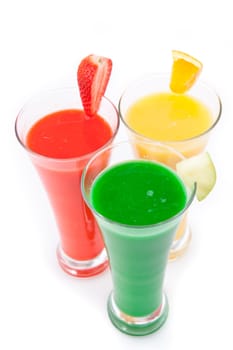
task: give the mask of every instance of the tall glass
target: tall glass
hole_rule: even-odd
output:
[[[155,164],[155,156],[151,157],[151,151],[155,155],[165,151],[173,159],[182,160],[183,156],[168,146],[157,143],[141,143],[137,145],[143,149],[145,153],[135,152],[135,144],[128,141],[112,145],[96,153],[88,163],[83,172],[82,181],[82,192],[85,200],[95,216],[101,229],[108,254],[113,282],[113,290],[108,299],[108,314],[113,324],[121,331],[133,335],[145,335],[153,332],[162,326],[168,316],[168,302],[163,289],[164,278],[169,252],[176,229],[195,195],[195,183],[191,190],[186,188],[187,197],[183,206],[176,214],[154,224],[145,224],[141,225],[123,224],[117,220],[113,220],[98,210],[92,200],[92,190],[96,180],[106,171],[119,164],[129,163],[133,160],[145,160]],[[104,198],[103,207],[106,200],[106,187],[103,187],[101,194]],[[174,171],[174,163],[165,167]],[[144,181],[141,177],[137,184],[139,188]],[[130,198],[132,207],[136,206],[141,211],[141,206],[137,206]],[[128,207],[121,207],[123,214]],[[124,182],[124,178],[120,176],[120,182]],[[125,194],[119,190],[120,197]],[[164,166],[158,159],[157,164]],[[113,195],[112,202],[116,200]],[[160,181],[157,186],[162,186]],[[177,187],[177,182],[172,188]],[[151,190],[148,196],[152,195]],[[175,197],[175,202],[179,199]],[[149,148],[150,152],[146,152]]]
[[[129,85],[123,93],[119,101],[119,111],[120,117],[127,131],[130,140],[133,140],[137,143],[144,141],[157,142],[162,142],[177,150],[186,157],[190,157],[203,151],[207,145],[210,134],[218,123],[221,115],[222,106],[220,98],[213,88],[201,81],[197,81],[190,91],[184,95],[193,98],[203,104],[209,110],[211,117],[211,122],[208,128],[199,132],[199,133],[192,137],[184,137],[178,140],[177,139],[176,131],[167,138],[162,135],[162,130],[160,135],[153,136],[153,129],[158,128],[158,124],[154,124],[149,130],[141,130],[140,126],[136,129],[127,118],[129,109],[139,100],[147,96],[154,94],[167,93],[172,95],[169,86],[170,74],[151,74],[136,81]],[[171,261],[184,253],[191,239],[191,231],[187,222],[187,214],[181,223],[174,240],[169,257]],[[160,160],[166,162],[166,152],[160,154]],[[141,118],[143,126],[143,118],[139,112],[137,118]],[[161,116],[159,123],[164,124],[163,117]],[[160,112],[158,109],[155,113],[160,116]],[[179,114],[179,110],[177,109],[176,113]],[[172,123],[176,123],[175,118]],[[190,122],[190,130],[192,126]],[[167,126],[172,128],[172,125]]]
[[[72,110],[82,110],[82,105],[77,87],[67,87],[44,92],[28,101],[19,113],[16,120],[15,129],[17,138],[20,143],[27,152],[41,179],[53,209],[57,225],[59,230],[60,240],[57,250],[57,255],[58,261],[62,269],[67,273],[77,277],[87,277],[95,275],[103,271],[108,265],[108,260],[101,234],[94,218],[90,210],[83,200],[80,187],[81,175],[84,167],[94,152],[76,157],[62,159],[49,157],[34,152],[28,147],[27,140],[28,134],[32,126],[39,120],[45,116],[57,111]],[[118,130],[119,124],[119,118],[117,110],[110,100],[104,97],[102,100],[98,114],[107,122],[112,131],[112,135],[105,145],[111,144]]]

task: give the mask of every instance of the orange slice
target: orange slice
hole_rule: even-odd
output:
[[[201,72],[203,66],[201,62],[195,58],[181,51],[173,50],[172,52],[173,58],[173,62],[171,75],[170,82],[170,88],[173,92],[178,93],[183,93],[189,90],[194,84]]]

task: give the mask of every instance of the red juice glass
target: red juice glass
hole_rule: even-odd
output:
[[[95,152],[113,141],[119,128],[119,119],[117,110],[112,102],[105,97],[102,98],[98,114],[93,119],[85,116],[77,87],[67,87],[44,92],[28,101],[18,114],[15,125],[15,131],[18,140],[28,154],[39,175],[52,207],[58,228],[60,239],[57,249],[57,258],[60,266],[67,273],[76,277],[87,277],[95,275],[105,270],[108,265],[108,261],[101,233],[92,213],[83,200],[80,187],[81,177],[84,166]],[[30,134],[35,126],[39,123],[43,126],[42,121],[47,117],[59,117],[54,124],[59,125],[59,132],[63,138],[65,145],[56,144],[56,134],[48,135],[45,130],[39,131],[42,136],[42,143],[46,141],[43,147],[52,148],[52,152],[36,151],[29,143],[29,137],[34,138]],[[69,144],[69,130],[67,131],[70,122],[73,135],[73,140]],[[54,126],[52,122],[52,131]]]

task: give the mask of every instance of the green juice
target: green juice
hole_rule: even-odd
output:
[[[180,221],[180,214],[187,204],[187,194],[184,185],[174,171],[161,164],[145,160],[132,160],[115,165],[101,172],[93,182],[90,195],[90,201],[96,212],[100,214],[97,219],[103,234],[109,257],[114,287],[113,293],[115,302],[119,309],[126,314],[136,317],[148,315],[160,307],[163,295],[163,279],[170,247],[177,227]]]

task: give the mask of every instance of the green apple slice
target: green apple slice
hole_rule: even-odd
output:
[[[195,156],[183,160],[177,163],[176,167],[178,175],[182,178],[184,182],[188,187],[192,187],[196,181],[197,186],[197,190],[196,195],[198,200],[200,201],[204,199],[208,195],[215,185],[216,181],[216,170],[213,162],[209,153],[207,151]]]

